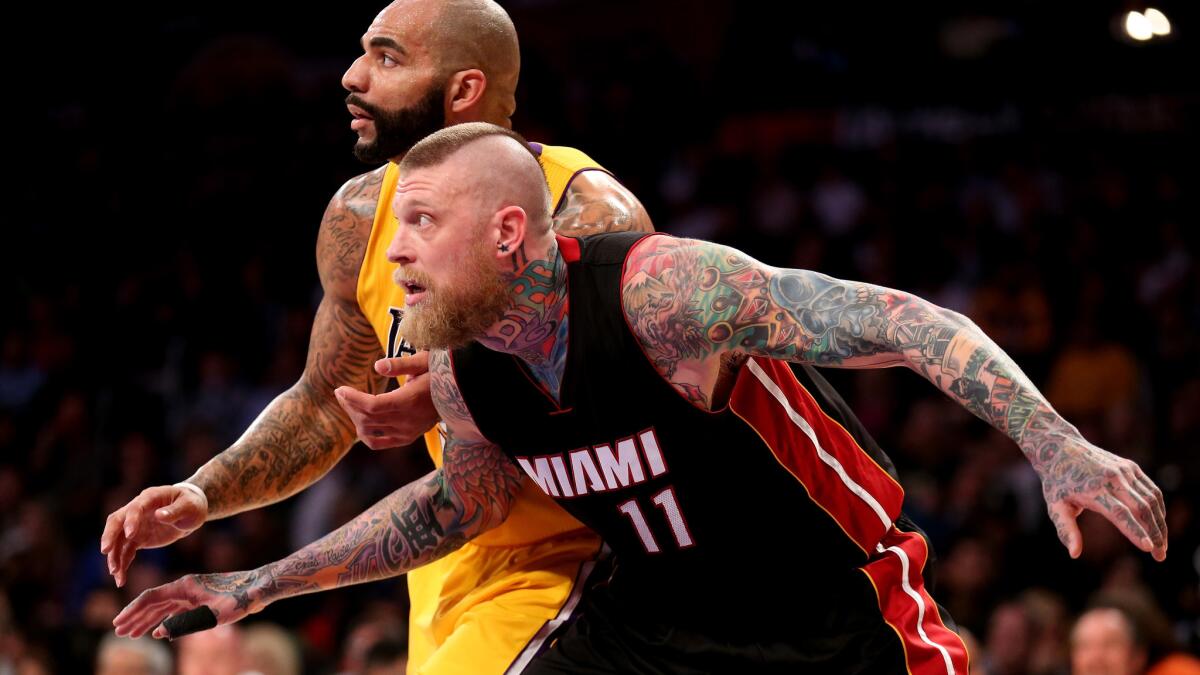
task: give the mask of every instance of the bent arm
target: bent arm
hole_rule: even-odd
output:
[[[332,199],[323,217],[317,244],[317,259],[324,295],[316,313],[304,373],[294,385],[271,402],[237,442],[205,464],[188,481],[203,489],[209,504],[208,519],[216,519],[283,500],[314,483],[339,461],[356,440],[355,429],[335,398],[333,389],[346,384],[359,390],[382,391],[386,382],[374,374],[372,365],[382,352],[372,328],[357,306],[356,286],[383,174],[379,169],[350,180]]]

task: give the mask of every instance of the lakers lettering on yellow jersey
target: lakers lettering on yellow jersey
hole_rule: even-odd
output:
[[[577,599],[581,580],[600,548],[599,539],[527,480],[504,524],[484,534],[450,556],[409,573],[408,582],[412,607],[410,619],[409,673],[491,673],[516,672],[535,654],[554,625],[563,622]],[[386,251],[398,227],[392,204],[399,175],[396,163],[388,163],[357,287],[358,305],[372,325],[387,357],[400,357],[416,352],[403,338],[404,291],[391,280],[395,265],[386,260]],[[586,155],[573,148],[531,144],[545,173],[556,212],[573,178],[583,171],[605,170]],[[441,466],[442,441],[436,427],[425,434],[425,443],[435,464]],[[449,648],[454,642],[467,643],[467,649]],[[502,596],[503,608],[491,606]]]

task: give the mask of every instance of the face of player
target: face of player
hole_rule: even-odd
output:
[[[431,23],[431,4],[408,0],[398,0],[387,7],[377,16],[362,38],[363,54],[353,62],[342,78],[342,84],[350,93],[345,101],[353,119],[350,127],[359,135],[354,150],[357,157],[364,162],[377,163],[402,156],[417,141],[444,126],[446,117],[444,108],[445,86],[427,35]]]
[[[403,328],[405,339],[420,348],[453,348],[465,345],[479,337],[503,316],[509,302],[508,283],[502,276],[494,243],[496,239],[491,215],[480,208],[466,189],[472,182],[451,162],[411,171],[398,182],[393,208],[398,220],[397,232],[387,251],[388,259],[399,265],[393,278],[406,292]]]
[[[1134,643],[1124,616],[1118,610],[1104,609],[1090,611],[1080,619],[1072,633],[1071,644],[1072,675],[1141,675],[1145,662],[1145,655]]]

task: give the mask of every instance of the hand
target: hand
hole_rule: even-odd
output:
[[[1135,463],[1103,450],[1080,438],[1066,440],[1053,454],[1043,449],[1041,455],[1050,457],[1038,468],[1049,513],[1060,539],[1073,559],[1081,555],[1083,544],[1076,519],[1084,508],[1102,514],[1139,548],[1151,553],[1158,562],[1164,560],[1167,552],[1167,527],[1162,493]]]
[[[107,555],[108,569],[119,588],[125,584],[127,570],[138,549],[161,547],[172,543],[198,529],[207,519],[207,506],[202,498],[190,490],[175,486],[159,486],[145,489],[128,504],[109,515],[100,542],[100,553]]]
[[[428,352],[419,352],[413,356],[379,359],[374,367],[379,374],[391,377],[406,375],[408,379],[396,390],[378,395],[372,395],[344,386],[335,390],[335,395],[355,426],[359,438],[371,449],[377,450],[402,446],[413,442],[437,423],[439,418],[431,396],[428,369]]]
[[[251,598],[251,594],[260,576],[258,570],[218,574],[187,575],[173,582],[146,590],[120,612],[113,620],[116,636],[138,638],[152,630],[155,638],[169,637],[165,628],[160,625],[168,617],[202,606],[208,606],[216,617],[218,626],[233,623],[248,615],[262,610],[268,603]]]

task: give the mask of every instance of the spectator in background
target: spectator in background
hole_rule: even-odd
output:
[[[110,634],[101,643],[96,662],[96,675],[173,675],[172,658],[169,648],[163,643],[150,639],[136,639],[120,638]]]
[[[277,625],[268,623],[255,623],[244,630],[242,637],[242,647],[241,672],[249,672],[264,675],[300,675],[301,654],[294,640],[287,632]]]
[[[1084,613],[1076,623],[1071,635],[1071,659],[1073,675],[1143,675],[1148,657],[1145,638],[1126,614],[1119,609],[1111,607],[1097,607]]]
[[[367,652],[364,675],[404,675],[407,667],[407,650],[403,642],[385,639],[375,643]]]
[[[1152,598],[1144,592],[1127,591],[1102,594],[1094,598],[1089,609],[1078,618],[1070,637],[1072,675],[1200,675],[1200,660],[1179,651],[1167,620]]]
[[[217,628],[181,638],[175,641],[178,646],[179,675],[237,675],[242,671],[241,667],[243,650],[242,626],[219,626]]]

